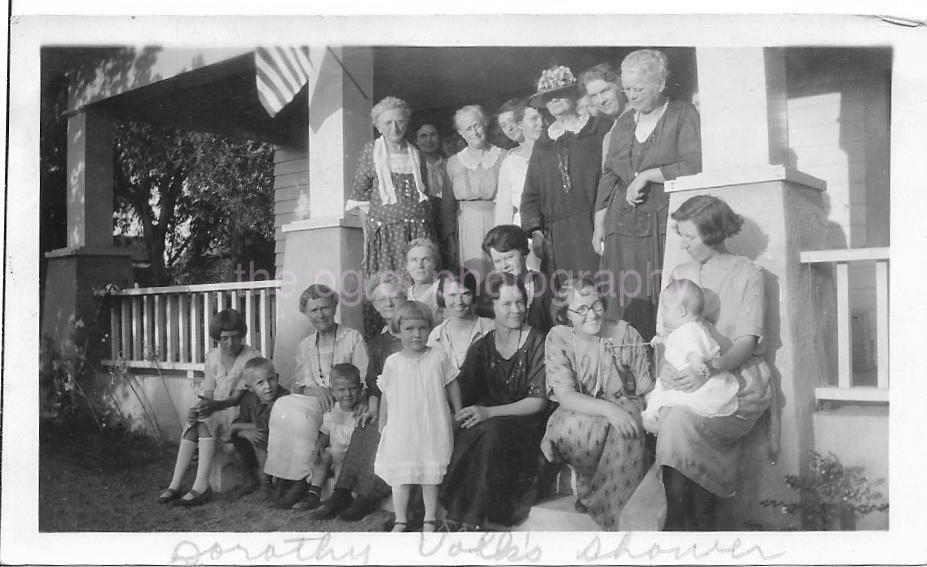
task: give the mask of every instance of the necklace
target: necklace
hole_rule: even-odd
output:
[[[319,378],[320,382],[324,382],[324,377],[320,344],[322,332],[317,332],[316,337],[315,344],[317,357]],[[337,324],[334,324],[332,331],[332,355],[328,369],[329,375],[334,364],[334,349],[337,333]]]

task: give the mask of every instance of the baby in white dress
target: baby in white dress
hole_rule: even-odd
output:
[[[711,376],[701,387],[691,392],[666,388],[659,379],[654,389],[647,397],[647,406],[642,415],[644,428],[655,435],[658,431],[661,408],[672,406],[685,406],[703,417],[720,417],[732,415],[738,408],[736,395],[739,388],[736,378],[729,372],[717,372],[712,375],[707,362],[720,355],[720,346],[711,336],[701,315],[704,298],[701,289],[689,279],[673,280],[661,294],[660,307],[664,329],[670,331],[666,337],[655,336],[651,344],[664,344],[664,360],[680,372],[691,368],[703,376]]]

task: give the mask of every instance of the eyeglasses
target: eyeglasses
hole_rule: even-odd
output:
[[[629,96],[633,95],[638,96],[651,89],[655,86],[653,85],[650,85],[642,87],[622,87],[621,90],[625,95]]]
[[[576,309],[572,309],[568,308],[568,311],[572,312],[582,317],[586,317],[590,310],[598,314],[602,314],[605,310],[605,304],[601,301],[597,301],[590,305],[583,305]]]

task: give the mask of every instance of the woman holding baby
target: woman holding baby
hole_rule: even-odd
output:
[[[666,389],[694,392],[715,376],[730,372],[735,376],[739,385],[734,413],[723,417],[707,417],[685,405],[668,406],[660,412],[655,461],[661,468],[667,499],[667,530],[706,531],[716,529],[715,512],[718,497],[731,497],[734,493],[742,440],[752,429],[756,421],[769,407],[774,394],[770,385],[771,371],[765,360],[766,294],[764,272],[748,259],[728,252],[724,241],[738,232],[744,220],[723,201],[713,196],[700,195],[686,200],[672,215],[683,248],[692,260],[673,268],[670,281],[689,280],[701,288],[703,297],[701,316],[708,324],[708,330],[720,346],[720,356],[706,361],[707,372],[699,372],[694,365],[679,371],[664,361],[657,376]],[[662,318],[658,323],[658,333],[663,327]]]

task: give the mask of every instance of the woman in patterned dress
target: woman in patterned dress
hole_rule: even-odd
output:
[[[654,386],[646,349],[639,334],[623,320],[616,323],[603,319],[604,305],[590,277],[569,280],[564,287],[565,304],[559,309],[558,320],[563,323],[551,329],[545,344],[548,395],[561,405],[549,418],[541,449],[550,462],[567,462],[577,473],[577,510],[586,511],[603,530],[619,530],[618,516],[645,473],[644,440],[640,414],[644,407],[644,395]]]
[[[544,336],[526,324],[526,291],[520,278],[509,273],[493,273],[487,283],[493,303],[495,329],[475,342],[469,350],[458,377],[464,406],[454,417],[460,427],[456,432],[453,452],[440,493],[440,501],[446,510],[447,529],[452,530],[478,530],[488,523],[511,525],[523,520],[530,505],[528,497],[536,474],[539,455],[538,445],[543,429],[546,404],[544,389]]]
[[[364,269],[367,275],[386,270],[403,272],[406,260],[405,256],[409,243],[416,238],[434,239],[431,206],[428,196],[426,165],[418,149],[405,138],[411,111],[407,103],[395,97],[386,97],[371,109],[371,120],[381,136],[364,147],[355,172],[353,198],[347,202],[346,210],[360,209],[365,237]]]

